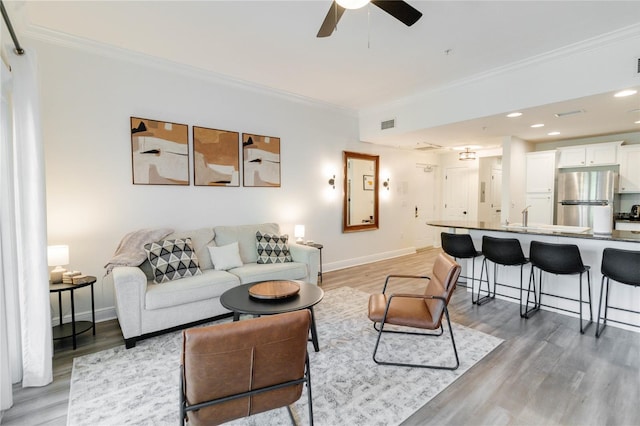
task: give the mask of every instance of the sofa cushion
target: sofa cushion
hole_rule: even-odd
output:
[[[154,274],[154,282],[158,284],[182,278],[201,274],[197,256],[192,247],[190,238],[183,239],[165,240],[157,242],[145,244],[145,249]]]
[[[186,231],[180,231],[174,232],[166,237],[165,239],[180,239],[191,238],[193,248],[199,261],[199,266],[201,270],[211,269],[213,268],[207,248],[210,245],[215,245],[214,238],[215,234],[213,228],[201,228],[196,230]],[[147,258],[147,260],[140,265],[140,268],[145,274],[149,280],[155,279],[152,268]]]
[[[288,245],[288,235],[280,235],[264,233],[257,231],[256,234],[256,242],[258,259],[257,260],[257,264],[264,264],[292,262],[292,260]]]
[[[211,259],[215,270],[223,271],[242,266],[243,264],[239,254],[238,242],[236,242],[223,246],[216,246],[208,247]]]
[[[244,264],[257,262],[256,237],[256,232],[260,231],[264,233],[280,234],[279,225],[274,223],[266,223],[264,224],[228,226],[219,226],[214,228],[215,234],[215,244],[218,246],[226,245],[237,241],[239,245],[239,250],[241,258]]]
[[[166,239],[179,239],[190,238],[192,242],[192,246],[199,260],[200,268],[203,269],[212,269],[213,267],[210,260],[207,246],[215,245],[214,240],[215,234],[213,228],[200,228],[195,230],[185,231],[177,231],[169,235]]]
[[[148,284],[145,298],[145,309],[150,310],[165,308],[214,298],[218,297],[227,290],[240,284],[238,277],[227,272],[210,269],[202,272],[203,274],[163,284]]]
[[[272,280],[284,280],[289,279],[293,280],[300,279],[304,279],[307,275],[307,264],[296,262],[286,262],[288,263],[262,264],[253,263],[245,264],[241,267],[229,270],[229,272],[239,277],[241,283],[246,284],[256,282]]]

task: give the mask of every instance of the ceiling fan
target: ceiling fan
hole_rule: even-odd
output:
[[[331,35],[336,28],[338,22],[346,9],[357,9],[362,7],[369,3],[373,4],[402,22],[407,26],[411,26],[421,18],[422,13],[404,1],[398,0],[334,0],[318,32],[317,37],[327,37]]]

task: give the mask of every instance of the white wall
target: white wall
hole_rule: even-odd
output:
[[[380,169],[395,182],[408,181],[415,161],[436,162],[426,154],[375,146],[358,142],[357,118],[353,112],[236,84],[229,84],[199,72],[79,43],[27,39],[23,43],[37,51],[40,69],[47,186],[48,244],[70,244],[71,268],[99,277],[96,287],[96,306],[99,320],[113,316],[113,289],[102,284],[103,268],[126,233],[140,228],[165,226],[180,230],[209,226],[269,222],[280,222],[283,231],[292,235],[294,224],[306,224],[306,238],[324,244],[323,258],[326,270],[412,252],[413,242],[406,220],[412,213],[414,189],[409,186],[409,192],[385,191],[380,201],[380,230],[347,234],[341,233],[342,203],[342,151],[347,150],[380,155]],[[281,188],[238,188],[132,185],[129,116],[163,120],[186,124],[192,125],[281,137]],[[86,314],[90,307],[88,293],[80,291],[77,296],[77,311]],[[327,184],[328,178],[335,173],[337,178],[335,191]],[[57,301],[52,300],[55,318],[57,322]],[[63,313],[70,314],[66,299]]]

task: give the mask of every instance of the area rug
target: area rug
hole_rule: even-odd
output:
[[[324,298],[315,308],[320,350],[317,354],[309,343],[314,420],[316,425],[395,425],[402,422],[500,344],[500,339],[457,324],[452,324],[461,366],[454,371],[386,366],[379,366],[372,361],[372,352],[377,335],[367,317],[368,294],[348,287],[327,291]],[[136,347],[128,350],[122,346],[74,359],[67,421],[67,425],[175,425],[179,423],[179,364],[181,345],[181,332],[175,332],[138,342]],[[378,356],[384,360],[390,353],[412,363],[450,363],[453,355],[448,331],[445,326],[444,336],[435,338],[388,334],[383,337]],[[236,425],[270,425],[291,424],[287,409],[283,408],[229,423]],[[302,424],[308,424],[306,389],[301,398],[292,407],[296,419]]]

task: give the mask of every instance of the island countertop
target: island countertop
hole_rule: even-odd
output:
[[[427,221],[426,225],[447,228],[455,228],[486,231],[495,231],[534,235],[560,236],[572,238],[582,238],[586,239],[640,243],[640,232],[632,231],[613,230],[611,234],[593,234],[590,229],[584,232],[567,232],[567,227],[556,227],[549,225],[532,225],[528,227],[523,227],[517,224],[506,225],[502,224],[482,221],[466,221],[444,220],[440,221]]]

